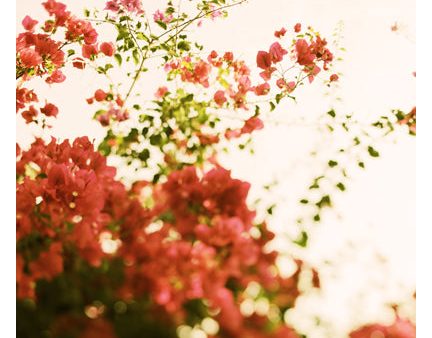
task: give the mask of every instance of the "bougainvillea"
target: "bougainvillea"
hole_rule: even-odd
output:
[[[241,149],[247,146],[255,132],[266,126],[262,111],[271,112],[284,99],[295,100],[294,94],[304,85],[317,85],[319,77],[329,87],[340,78],[331,70],[335,57],[327,40],[309,26],[304,31],[301,24],[276,30],[271,45],[256,52],[255,63],[249,65],[229,51],[204,53],[202,45],[188,38],[187,27],[227,15],[228,9],[245,1],[196,1],[195,12],[183,11],[171,1],[153,13],[147,13],[144,2],[124,0],[108,1],[105,7],[80,17],[70,12],[64,3],[48,0],[42,4],[48,18],[41,22],[27,15],[22,21],[23,31],[16,38],[16,113],[28,124],[36,124],[45,135],[49,135],[49,121],[63,112],[32,88],[32,82],[39,77],[51,86],[67,80],[66,66],[70,64],[75,71],[92,71],[108,80],[107,86],[82,95],[79,99],[86,100],[106,134],[102,142],[96,144],[85,137],[69,140],[36,138],[29,148],[17,147],[16,188],[18,333],[20,337],[184,337],[193,331],[209,337],[261,337],[288,338],[303,337],[284,318],[286,311],[294,307],[297,299],[305,290],[321,287],[316,268],[292,254],[288,257],[295,267],[290,275],[284,275],[276,262],[281,255],[272,248],[273,233],[248,201],[250,184],[235,177],[219,163],[218,155],[229,143],[238,144]],[[163,71],[162,81],[150,101],[142,104],[135,92],[137,83],[146,71],[151,57]],[[386,337],[412,337],[413,326],[399,318],[392,326],[366,326],[352,333],[351,337],[369,337],[369,332],[379,332]],[[119,180],[116,168],[107,164],[109,156],[121,158],[131,169],[150,171],[149,179]],[[395,126],[408,125],[410,132],[415,134],[415,107],[409,114],[397,110]],[[99,41],[98,25],[114,26],[117,34],[111,41]],[[114,81],[109,75],[113,67],[121,71],[130,66],[134,71],[127,71],[127,84]],[[331,204],[328,198],[321,201],[322,206]]]

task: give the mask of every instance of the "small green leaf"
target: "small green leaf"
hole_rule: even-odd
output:
[[[167,29],[167,27],[166,23],[165,23],[161,21],[156,21],[157,24],[165,30]]]
[[[121,63],[122,65],[122,56],[120,54],[116,53],[114,56],[114,57],[120,67]]]
[[[345,185],[341,182],[339,182],[336,186],[339,190],[343,191],[347,190],[346,189]]]
[[[330,207],[331,205],[331,200],[329,195],[326,195],[322,197],[321,200],[316,203],[316,206],[319,208]]]
[[[177,48],[181,50],[188,51],[190,51],[191,48],[189,42],[182,40],[184,41],[180,41],[177,45]]]
[[[378,157],[380,156],[378,151],[375,150],[372,146],[368,146],[368,152],[371,157]]]
[[[132,53],[133,60],[136,65],[139,63],[139,54],[138,49],[134,49]]]
[[[338,162],[337,161],[329,160],[328,164],[330,168],[331,167],[332,168],[338,165]]]
[[[304,231],[302,231],[298,239],[294,240],[293,242],[298,245],[302,247],[306,247],[308,242],[308,234]]]
[[[329,111],[328,110],[327,114],[334,118],[335,118],[336,114],[336,113],[333,109]]]
[[[267,207],[267,212],[269,215],[273,215],[274,207],[275,209],[276,205],[274,205],[270,206],[268,209]]]

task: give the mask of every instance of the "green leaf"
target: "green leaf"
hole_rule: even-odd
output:
[[[267,212],[269,215],[273,215],[273,211],[276,206],[277,205],[274,205],[270,206],[268,209],[267,207]]]
[[[122,65],[122,56],[120,54],[116,53],[114,56],[114,57],[120,67],[121,63]]]
[[[161,21],[156,21],[157,24],[165,30],[167,29],[167,27],[166,23],[165,23]]]
[[[136,65],[139,63],[139,54],[138,49],[134,49],[132,53],[133,60]]]
[[[364,162],[360,161],[359,160],[358,165],[359,167],[364,168],[365,168],[365,166]]]
[[[316,203],[316,205],[318,208],[331,207],[331,200],[329,195],[326,195],[322,197],[321,200]]]
[[[337,161],[329,160],[328,164],[330,168],[331,167],[332,168],[338,165],[338,162]]]
[[[270,103],[270,111],[273,111],[274,110],[276,106],[275,105],[271,100]]]
[[[373,146],[368,146],[368,152],[371,157],[378,157],[380,156],[379,152],[372,147]]]
[[[345,185],[341,182],[339,182],[336,186],[339,190],[343,191],[347,190],[346,189]]]
[[[328,110],[327,114],[334,118],[335,118],[336,114],[336,113],[333,109],[329,111]]]
[[[191,48],[189,42],[182,40],[184,41],[180,41],[177,45],[177,48],[181,50],[188,51],[190,51]]]
[[[298,245],[302,247],[306,247],[308,242],[308,234],[304,231],[302,231],[298,239],[294,240],[293,242]]]
[[[141,161],[146,162],[150,157],[150,153],[148,149],[145,149],[139,153],[138,157]]]

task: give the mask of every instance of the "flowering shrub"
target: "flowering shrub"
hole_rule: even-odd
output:
[[[87,12],[84,19],[72,14],[62,2],[48,0],[42,4],[49,17],[41,23],[27,15],[22,21],[24,31],[16,38],[16,111],[26,123],[38,125],[43,133],[48,133],[48,119],[62,114],[54,103],[47,102],[31,88],[34,78],[41,78],[50,85],[66,81],[66,64],[83,71],[93,71],[109,80],[109,86],[82,95],[92,107],[97,106],[94,118],[104,129],[107,135],[97,146],[85,136],[72,140],[36,138],[28,150],[17,146],[17,260],[18,333],[20,337],[183,337],[193,331],[212,337],[302,337],[283,317],[287,310],[295,307],[296,300],[305,290],[320,287],[318,272],[306,262],[290,255],[295,268],[290,277],[282,274],[276,262],[280,254],[272,249],[274,234],[247,201],[250,184],[234,177],[219,164],[217,155],[227,144],[234,143],[245,149],[254,132],[265,127],[262,111],[272,112],[283,99],[295,99],[293,94],[322,75],[327,86],[338,80],[339,76],[331,71],[334,55],[326,40],[310,27],[303,31],[300,24],[274,32],[275,41],[265,50],[257,51],[255,64],[249,65],[231,52],[212,51],[204,56],[201,45],[189,39],[185,30],[188,26],[225,16],[228,9],[245,1],[196,1],[196,14],[183,11],[171,1],[148,17],[144,3],[137,0],[109,0],[102,11]],[[146,65],[152,57],[163,69],[165,77],[148,106],[141,106],[134,92],[136,84],[147,70]],[[151,171],[151,179],[123,182],[116,175],[116,169],[106,163],[109,156],[122,158],[129,167]],[[126,67],[133,67],[127,86],[114,82],[109,75],[112,69]],[[118,35],[110,41],[99,42],[97,30],[99,25],[114,26]],[[397,332],[400,321],[390,327],[376,326],[386,337],[412,337]],[[415,132],[415,108],[413,113],[396,115],[398,124],[406,124]],[[351,337],[366,337],[369,326],[352,333]],[[235,119],[225,118],[227,113],[235,113]],[[320,205],[331,205],[328,197]]]

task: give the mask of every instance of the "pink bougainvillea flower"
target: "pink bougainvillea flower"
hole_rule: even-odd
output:
[[[279,42],[275,42],[270,46],[269,53],[271,57],[271,59],[273,63],[277,63],[283,60],[284,54],[285,56],[288,52],[287,50],[283,49]]]
[[[33,31],[33,30],[35,26],[38,22],[37,20],[33,20],[30,16],[26,15],[24,19],[22,20],[22,24],[25,30],[29,31]]]
[[[95,92],[94,96],[95,100],[99,102],[104,101],[107,97],[107,93],[101,89],[97,89]]]
[[[284,36],[286,34],[287,30],[285,28],[281,28],[279,31],[275,31],[274,36],[278,38],[280,38]]]
[[[165,95],[168,91],[168,88],[165,86],[163,86],[158,88],[155,94],[155,97],[159,99],[165,96]]]
[[[339,78],[337,74],[332,74],[330,77],[330,82],[334,82],[338,80]]]
[[[270,90],[270,86],[267,82],[262,84],[261,84],[255,87],[254,91],[257,96],[260,96],[267,95]]]
[[[82,47],[82,54],[84,58],[86,58],[90,59],[92,55],[97,55],[98,51],[97,49],[97,45],[92,45],[84,44]]]
[[[32,122],[37,115],[38,115],[38,111],[36,109],[32,104],[26,111],[22,112],[22,116],[26,122],[27,124]]]
[[[60,83],[64,81],[65,81],[66,77],[61,71],[62,70],[56,69],[50,76],[46,78],[46,82],[50,84],[55,83]]]
[[[128,11],[137,13],[138,14],[143,14],[144,12],[143,8],[142,7],[142,1],[140,0],[120,0],[122,5],[128,10]]]
[[[80,58],[75,58],[72,63],[73,67],[80,69],[84,69],[86,64],[85,63],[84,59]]]
[[[275,67],[271,67],[267,69],[260,73],[261,79],[262,77],[265,81],[269,81],[270,80],[273,73],[276,69]]]
[[[221,90],[218,90],[214,95],[214,101],[215,101],[217,105],[222,106],[227,100],[225,96],[225,92]]]
[[[302,24],[299,23],[295,24],[294,29],[295,32],[298,33],[301,31],[301,25]]]
[[[106,4],[105,8],[103,9],[108,10],[115,12],[118,12],[120,9],[120,5],[115,1],[108,1]]]
[[[265,51],[259,51],[257,54],[256,60],[257,64],[258,67],[265,70],[266,69],[270,68],[272,63],[272,59],[271,54]]]
[[[111,42],[102,42],[99,48],[101,52],[107,56],[112,57],[115,52],[115,47],[113,43]]]
[[[297,62],[301,65],[311,65],[315,59],[315,55],[311,53],[310,47],[306,40],[302,39],[300,39],[296,41],[295,47],[297,54]]]
[[[40,109],[43,114],[47,116],[49,116],[56,117],[58,113],[58,107],[51,103],[47,103],[45,106]]]
[[[243,134],[252,133],[253,131],[263,129],[264,125],[262,121],[262,120],[257,117],[252,117],[247,120],[246,120],[244,125],[241,129],[241,133]]]
[[[232,62],[234,57],[232,52],[225,52],[223,56],[223,59],[227,62]]]
[[[35,67],[42,63],[42,58],[39,54],[38,52],[31,48],[26,48],[22,50],[19,53],[21,61],[26,68]]]
[[[160,10],[158,10],[153,14],[153,18],[155,22],[161,22],[168,23],[172,21],[173,17],[172,15],[165,16]]]

